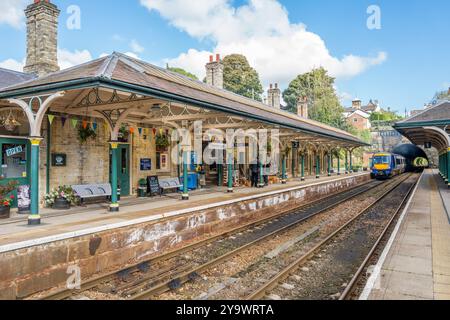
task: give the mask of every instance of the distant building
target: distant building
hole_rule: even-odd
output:
[[[370,115],[371,114],[375,112],[379,112],[382,110],[379,104],[378,100],[370,100],[368,104],[364,106],[363,107],[362,102],[360,99],[356,99],[352,101],[352,107],[344,109],[344,115],[346,118],[351,114],[356,111],[361,111],[366,113]]]
[[[359,130],[366,130],[371,128],[370,115],[370,114],[361,110],[357,110],[351,113],[347,113],[346,120],[349,126],[350,125]]]

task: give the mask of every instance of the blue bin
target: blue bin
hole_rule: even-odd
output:
[[[189,173],[188,176],[188,189],[191,190],[196,190],[198,185],[198,174],[196,173]],[[184,178],[184,176],[181,176],[180,179],[181,184],[183,184]],[[183,191],[183,188],[180,188],[180,191]]]

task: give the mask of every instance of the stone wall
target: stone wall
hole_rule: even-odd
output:
[[[80,267],[83,279],[89,278],[99,273],[144,261],[161,254],[165,251],[181,245],[187,241],[212,232],[220,232],[254,220],[269,217],[275,214],[288,211],[326,196],[355,186],[370,179],[369,175],[360,175],[311,186],[295,188],[243,199],[237,199],[230,203],[212,206],[200,210],[193,208],[188,212],[175,215],[169,219],[161,219],[122,227],[78,237],[37,245],[27,248],[1,253],[0,258],[0,299],[10,299],[23,298],[35,293],[64,285],[68,277],[67,268],[74,265]]]

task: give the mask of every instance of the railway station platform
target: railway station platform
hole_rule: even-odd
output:
[[[38,226],[28,227],[26,217],[17,217],[0,222],[0,299],[20,299],[35,293],[57,287],[66,283],[68,268],[74,265],[79,267],[83,279],[107,272],[119,267],[136,264],[205,236],[220,233],[239,226],[266,219],[314,201],[357,186],[370,180],[370,174],[366,172],[315,179],[311,177],[302,183],[299,178],[284,184],[271,185],[263,189],[236,188],[233,193],[227,193],[224,187],[191,194],[189,201],[182,201],[180,195],[173,195],[153,198],[145,201],[124,199],[119,213],[107,213],[107,206],[103,207],[93,206],[55,214],[50,212],[42,214],[42,224]]]
[[[450,191],[444,183],[436,170],[430,170],[425,171],[407,207],[403,213],[395,229],[369,279],[360,299],[367,300],[450,300]]]

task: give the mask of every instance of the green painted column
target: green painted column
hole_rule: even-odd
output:
[[[286,157],[287,156],[283,155],[282,162],[282,184],[286,184],[287,183],[286,172]]]
[[[320,168],[321,170],[320,161],[320,155],[317,155],[316,160],[316,179],[319,179],[320,177]]]
[[[233,165],[232,152],[235,150],[229,150],[228,153],[228,187],[227,192],[229,193],[233,193]]]
[[[301,181],[305,181],[305,157],[303,154],[301,157]]]
[[[259,179],[258,186],[259,188],[263,188],[265,186],[264,177],[264,168],[262,162],[263,161],[260,161],[259,166]]]
[[[40,144],[43,138],[37,137],[30,138],[31,144],[31,191],[30,189],[31,197],[31,206],[30,204],[31,213],[28,218],[28,225],[39,225],[41,222],[41,218],[39,212],[39,154]]]
[[[352,173],[353,173],[353,159],[352,152],[350,152],[350,159],[349,163],[350,161],[350,165],[349,172]]]
[[[345,174],[346,174],[350,173],[348,171],[348,152],[346,149],[345,154]]]
[[[189,200],[188,178],[188,152],[184,150],[183,151],[183,189],[182,200]]]
[[[111,187],[112,189],[111,202],[109,210],[111,212],[118,212],[119,210],[118,195],[118,151],[119,143],[116,141],[112,141],[110,142],[111,148]]]
[[[450,189],[450,146],[447,150],[446,161],[447,159],[447,180],[448,186]]]
[[[328,159],[328,176],[331,176],[331,171],[332,161],[332,157],[330,153],[327,157]]]
[[[218,186],[221,187],[223,186],[223,164],[219,164],[217,165],[218,177]]]
[[[338,176],[341,175],[340,168],[340,153],[337,159],[337,167],[338,165],[337,170],[337,174]]]

